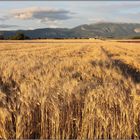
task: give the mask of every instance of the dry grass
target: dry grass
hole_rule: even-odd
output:
[[[47,41],[43,40],[42,41],[18,42],[1,42],[0,45],[0,138],[8,139],[23,138],[36,138],[49,139],[53,138],[60,139],[84,139],[119,138],[140,138],[140,43],[123,43],[112,41],[88,40],[56,40],[48,40],[49,43],[41,43]]]

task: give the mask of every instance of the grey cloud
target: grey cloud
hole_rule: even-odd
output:
[[[71,14],[72,14],[70,11],[58,9],[48,8],[39,8],[36,7],[32,8],[28,8],[20,10],[15,10],[12,12],[12,16],[17,19],[25,20],[29,19],[28,20],[32,19],[30,20],[35,19],[41,21],[41,22],[56,21],[66,20],[71,18]]]
[[[10,25],[4,24],[0,24],[0,28],[11,28],[20,27],[17,25]]]
[[[64,10],[60,10],[62,11],[42,11],[34,12],[33,17],[33,18],[40,19],[45,19],[46,18],[52,20],[65,20],[70,18],[70,16],[68,16],[69,12]]]
[[[9,17],[10,16],[6,15],[2,17],[0,17],[0,21],[5,21],[9,19]]]
[[[0,21],[6,20],[2,17],[0,17]]]

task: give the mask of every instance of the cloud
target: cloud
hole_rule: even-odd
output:
[[[140,19],[138,18],[140,15],[140,11],[139,6],[140,8],[140,2],[124,2],[126,1],[121,2],[117,2],[113,1],[115,2],[107,2],[103,3],[95,2],[95,5],[93,6],[91,5],[89,9],[89,10],[94,12],[95,13],[97,14],[92,14],[88,19],[89,23],[104,22],[117,22],[122,23],[120,22],[125,23],[140,23]]]
[[[121,1],[117,2],[119,1],[110,2],[112,1],[100,2],[95,1],[93,6],[92,4],[90,5],[89,3],[89,8],[93,8],[91,9],[96,10],[102,12],[106,11],[107,12],[112,11],[116,12],[114,11],[120,11],[120,13],[123,9],[123,11],[126,10],[131,10],[133,12],[134,9],[139,9],[140,5],[140,2],[125,1],[119,2]]]
[[[112,6],[110,3],[110,8],[112,9],[116,8],[123,9],[135,9],[140,7],[140,2],[126,1],[122,1],[124,2],[120,2],[116,4],[116,3],[113,4],[112,2]]]
[[[0,21],[5,21],[9,19],[9,16],[7,15],[0,17]]]
[[[6,20],[4,19],[6,18],[1,17],[0,16],[0,21]]]
[[[31,26],[31,28],[39,28],[54,27],[52,28],[59,27],[69,27],[69,28],[82,24],[90,24],[98,22],[121,22],[136,23],[134,22],[140,23],[140,18],[138,18],[140,15],[140,2],[124,1],[108,1],[104,2],[98,1],[90,1],[92,2],[86,1],[81,2],[75,1],[71,2],[64,3],[62,2],[55,3],[51,2],[42,2],[39,4],[31,4],[35,6],[36,7],[31,7],[27,4],[19,5],[18,9],[12,9],[16,6],[11,6],[14,4],[11,4],[10,8],[8,7],[0,9],[0,22],[7,24],[11,23],[21,25],[19,26],[25,29]],[[46,4],[49,7],[45,7]],[[22,8],[26,6],[28,7],[24,8]],[[55,8],[50,8],[53,6]]]
[[[17,19],[24,20],[37,20],[41,22],[59,21],[66,20],[71,18],[71,14],[72,14],[70,11],[58,9],[50,8],[44,8],[34,7],[30,7],[32,8],[28,8],[15,10],[12,11],[12,16]]]
[[[4,24],[0,24],[0,28],[15,28],[20,26],[17,25],[10,25]]]

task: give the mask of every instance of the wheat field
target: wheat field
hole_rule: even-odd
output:
[[[86,40],[44,40],[22,41],[0,41],[0,138],[7,139],[131,139],[140,139],[140,43],[136,42],[120,42],[116,40],[96,40],[92,39]]]

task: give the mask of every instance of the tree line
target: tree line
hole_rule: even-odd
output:
[[[31,38],[27,36],[23,33],[22,32],[18,32],[14,35],[6,38],[2,35],[0,35],[0,40],[5,40],[3,39],[10,40],[27,40],[31,39]]]

